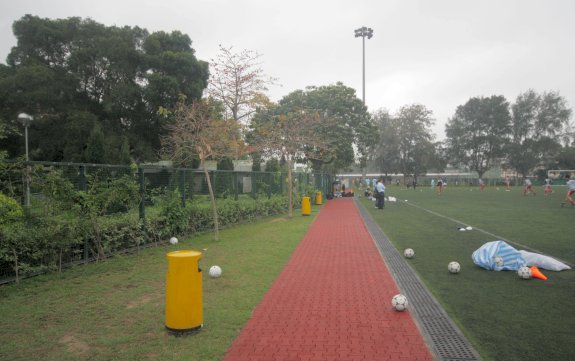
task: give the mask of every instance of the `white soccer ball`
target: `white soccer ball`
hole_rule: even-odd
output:
[[[471,230],[474,229],[470,226],[467,226],[466,229],[467,230]]]
[[[518,276],[522,279],[530,279],[532,276],[532,272],[530,268],[526,266],[523,266],[519,268],[517,272]]]
[[[460,226],[459,231],[463,232],[467,230],[465,229],[467,228],[461,227]]]
[[[453,261],[448,264],[448,269],[450,273],[456,274],[460,272],[461,268],[460,264],[457,262]]]
[[[407,308],[408,304],[408,300],[407,300],[406,296],[405,296],[401,294],[396,294],[392,299],[391,304],[392,302],[392,307],[397,311],[403,311]]]
[[[221,276],[222,274],[222,270],[219,266],[215,265],[209,269],[209,273],[210,277],[215,278],[217,278]]]
[[[503,267],[504,265],[504,261],[502,257],[498,256],[497,255],[494,259],[495,263],[497,267]]]
[[[410,259],[414,257],[414,250],[410,248],[408,248],[404,250],[404,257],[408,258]]]
[[[171,243],[169,244],[176,245],[178,243],[178,239],[175,237],[171,237],[169,241]]]

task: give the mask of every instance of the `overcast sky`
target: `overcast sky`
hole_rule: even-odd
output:
[[[139,26],[152,32],[178,30],[189,35],[198,58],[207,61],[217,56],[218,44],[234,47],[238,52],[245,48],[261,53],[264,73],[279,79],[280,86],[270,89],[270,97],[276,101],[290,92],[311,85],[329,85],[340,81],[356,90],[358,98],[362,98],[362,40],[354,37],[354,29],[364,26],[374,29],[374,37],[366,42],[366,102],[371,112],[383,108],[396,112],[401,106],[416,103],[423,104],[433,111],[436,122],[434,130],[439,139],[443,138],[445,124],[458,107],[474,96],[504,95],[511,104],[519,94],[531,88],[539,92],[555,90],[566,98],[571,108],[575,107],[575,0],[485,0],[477,1],[455,0],[320,0],[90,0],[26,0],[10,1],[2,0],[0,7],[0,59],[4,64],[7,55],[16,42],[11,29],[12,23],[26,14],[53,19],[75,16],[88,17],[104,25]]]

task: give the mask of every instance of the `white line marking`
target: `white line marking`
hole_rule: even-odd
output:
[[[512,241],[501,236],[496,235],[492,233],[479,228],[473,225],[473,229],[490,236],[495,238],[515,245],[523,248],[530,251],[548,256],[553,258],[570,266],[571,267],[575,267],[572,264],[554,256],[547,255],[547,254],[539,250],[522,244],[518,242]],[[427,209],[417,205],[413,203],[407,203],[407,205],[412,206],[429,213],[439,217],[444,218],[456,223],[463,224],[468,224],[458,220]]]

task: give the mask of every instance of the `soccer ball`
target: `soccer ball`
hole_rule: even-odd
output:
[[[517,272],[518,276],[522,279],[530,279],[532,276],[532,272],[530,268],[526,266],[523,266],[519,268]]]
[[[219,266],[215,265],[209,269],[209,273],[210,277],[215,278],[216,278],[220,277],[222,273],[222,269]]]
[[[471,230],[474,229],[470,226],[467,226],[466,229],[467,230]]]
[[[414,250],[410,248],[408,248],[404,250],[404,257],[408,258],[410,259],[414,257]]]
[[[494,259],[495,263],[497,267],[503,267],[504,265],[504,261],[502,257],[496,256]]]
[[[398,294],[393,297],[391,302],[393,307],[396,311],[403,311],[407,308],[408,302],[407,297],[401,294]]]
[[[171,243],[169,244],[176,245],[178,243],[178,239],[175,237],[171,237],[169,241]]]
[[[456,274],[460,272],[461,268],[460,264],[457,262],[453,261],[448,264],[448,269],[450,273]]]

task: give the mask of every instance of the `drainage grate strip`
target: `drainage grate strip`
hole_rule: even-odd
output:
[[[359,202],[355,200],[357,206],[371,235],[385,260],[400,289],[409,299],[412,312],[424,337],[438,360],[451,361],[468,361],[481,360],[480,356],[424,285],[408,263],[392,244],[367,211]]]

